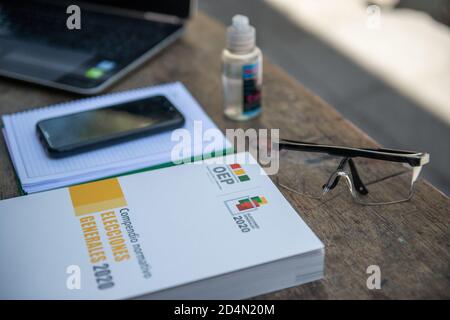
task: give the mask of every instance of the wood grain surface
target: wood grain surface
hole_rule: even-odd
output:
[[[449,199],[425,181],[421,180],[417,183],[416,194],[410,202],[386,206],[364,207],[352,202],[347,190],[335,193],[325,201],[312,200],[281,190],[302,218],[326,245],[325,276],[323,280],[265,295],[257,298],[264,299],[365,299],[450,298],[450,222]],[[263,114],[258,118],[242,124],[224,119],[221,103],[220,55],[224,46],[225,32],[223,25],[200,13],[189,24],[187,31],[181,39],[114,86],[108,91],[117,91],[175,81],[182,81],[221,129],[241,127],[246,128],[279,128],[282,137],[353,146],[376,146],[375,142],[320,99],[303,87],[265,58],[264,65]],[[0,78],[0,114],[10,113],[79,98],[75,95],[8,79]],[[18,196],[18,187],[12,165],[3,139],[0,139],[0,198],[5,199]],[[367,276],[366,270],[369,265],[377,265],[381,268],[382,286],[380,290],[369,290],[366,285]]]

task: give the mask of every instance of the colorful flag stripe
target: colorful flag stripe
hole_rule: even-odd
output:
[[[244,169],[238,164],[231,164],[230,167],[235,175],[237,176],[240,182],[242,182],[249,181],[250,179],[248,175],[246,173]]]

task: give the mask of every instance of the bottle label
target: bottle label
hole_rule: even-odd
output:
[[[252,64],[244,65],[242,70],[243,78],[243,113],[249,113],[253,112],[257,110],[261,107],[261,88],[259,79],[259,64],[257,63]]]

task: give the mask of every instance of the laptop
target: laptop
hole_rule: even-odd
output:
[[[20,0],[10,1],[0,0],[0,75],[87,95],[99,93],[170,44],[182,34],[186,22],[194,14],[196,7],[196,0],[135,1],[115,0],[82,1],[24,1]],[[68,7],[75,4],[79,8],[80,15],[75,11]],[[69,16],[72,24],[68,27]],[[78,21],[80,29],[76,29]]]

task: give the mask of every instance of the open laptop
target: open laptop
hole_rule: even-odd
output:
[[[94,94],[100,92],[178,38],[183,31],[185,23],[194,13],[196,4],[195,0],[134,1],[118,0],[76,1],[10,1],[0,0],[0,75],[84,94]],[[77,4],[81,10],[80,21],[80,29],[69,30],[66,23],[72,12],[67,13],[67,6]]]

